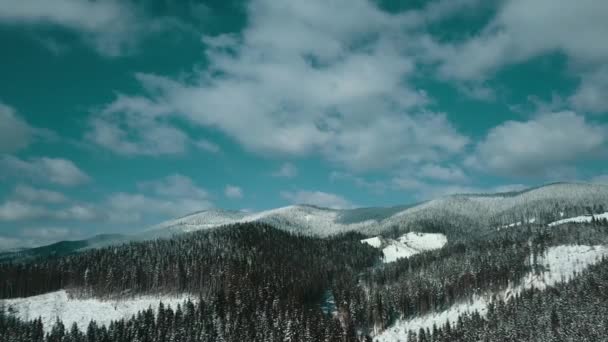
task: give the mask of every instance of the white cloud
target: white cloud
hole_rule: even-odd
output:
[[[606,156],[601,151],[605,148],[606,138],[608,131],[606,127],[588,122],[585,118],[575,113],[566,111],[541,115],[526,122],[514,121],[508,121],[492,129],[484,139],[477,144],[474,155],[468,158],[466,163],[470,166],[508,176],[544,176],[562,167],[568,167],[568,163],[578,160]]]
[[[34,238],[32,239],[49,241],[54,240],[58,240],[68,238],[73,238],[79,234],[71,229],[63,227],[38,227],[34,228],[30,227],[24,229],[20,232],[23,237]]]
[[[423,61],[437,61],[439,74],[444,78],[473,84],[490,78],[504,66],[524,62],[536,57],[553,53],[559,53],[566,56],[570,65],[569,71],[582,78],[579,87],[570,99],[570,103],[580,112],[608,112],[608,102],[603,95],[608,89],[608,46],[604,43],[608,30],[605,19],[608,14],[608,3],[604,1],[586,0],[577,1],[561,0],[507,0],[501,2],[494,18],[478,33],[460,41],[452,42],[439,42],[430,36],[420,36],[416,39]],[[475,97],[491,95],[476,91],[470,92],[461,85],[460,89],[470,96]]]
[[[603,43],[608,32],[608,27],[605,23],[605,17],[608,13],[608,3],[602,1],[584,0],[574,2],[567,0],[507,0],[502,3],[496,16],[480,33],[467,40],[455,43],[436,43],[429,40],[422,41],[429,55],[441,61],[440,71],[445,77],[463,80],[479,80],[488,78],[494,72],[504,65],[521,62],[546,53],[562,52],[578,65],[591,65],[604,64],[608,55],[608,46]]]
[[[27,227],[20,230],[16,236],[0,236],[0,251],[18,250],[20,248],[30,248],[47,245],[62,240],[75,240],[83,238],[82,234],[79,230],[63,227]]]
[[[31,141],[33,131],[25,121],[17,115],[14,109],[0,102],[0,153],[11,153],[27,147]]]
[[[421,177],[442,181],[453,182],[461,182],[467,180],[467,177],[464,173],[460,168],[454,166],[446,167],[436,164],[425,164],[420,168],[419,173]]]
[[[54,217],[61,220],[91,221],[100,218],[101,214],[99,211],[99,209],[92,205],[84,204],[75,204],[68,207],[55,210],[53,211],[55,212]]]
[[[570,103],[579,110],[589,112],[599,113],[608,112],[608,62],[606,65],[599,69],[583,76],[581,84],[575,93],[570,99]]]
[[[89,123],[90,129],[86,134],[86,139],[100,146],[108,149],[118,154],[129,155],[156,155],[179,154],[184,153],[190,138],[182,131],[169,123],[169,108],[142,97],[135,97],[119,96],[114,102],[97,114],[92,116]]]
[[[341,196],[335,194],[318,191],[298,191],[294,192],[288,191],[284,191],[280,193],[281,197],[293,204],[306,204],[313,205],[325,208],[342,209],[354,208],[355,206],[353,203]]]
[[[297,168],[294,164],[288,162],[281,164],[281,167],[272,174],[274,177],[287,178],[292,178],[296,177],[298,173],[298,169]]]
[[[155,181],[142,182],[137,185],[142,193],[130,193],[122,192],[111,194],[106,201],[105,208],[109,219],[113,221],[126,222],[135,222],[153,219],[165,219],[169,217],[182,216],[189,213],[214,207],[207,191],[201,188],[191,179],[178,173]]]
[[[48,203],[43,204],[33,203],[17,199],[9,199],[0,205],[0,221],[34,221],[38,220],[53,221],[57,220],[62,221],[90,221],[96,219],[102,218],[103,212],[101,208],[86,204],[74,204],[67,206],[53,206]]]
[[[110,210],[108,214],[110,220],[122,222],[136,222],[141,221],[146,218],[162,218],[182,216],[200,210],[211,208],[213,204],[205,199],[183,198],[172,199],[170,198],[161,198],[142,194],[122,193],[114,193],[108,199],[108,206]]]
[[[354,183],[358,187],[366,189],[371,191],[375,193],[383,193],[387,188],[387,184],[383,181],[374,180],[376,181],[370,181],[360,176],[356,176],[350,173],[336,171],[332,171],[329,176],[330,181],[334,182],[337,181],[346,181]]]
[[[0,23],[12,25],[40,25],[60,27],[78,32],[84,40],[92,45],[101,53],[111,56],[120,54],[134,45],[136,36],[142,34],[143,28],[134,8],[124,1],[106,0],[95,1],[83,0],[55,0],[51,2],[43,0],[26,0],[20,1],[0,0]]]
[[[145,191],[149,191],[158,196],[172,198],[182,198],[186,197],[191,198],[207,198],[209,195],[207,191],[197,186],[191,178],[180,174],[172,174],[161,179],[152,181],[144,181],[138,183],[138,189]]]
[[[213,142],[205,139],[200,139],[194,142],[195,146],[207,152],[212,153],[217,153],[221,151],[221,150],[220,146]]]
[[[10,221],[27,220],[40,218],[49,215],[49,211],[45,208],[40,206],[34,205],[25,202],[10,200],[0,204],[0,221]]]
[[[120,109],[121,115],[147,120],[142,111],[157,113],[159,118],[165,115],[176,115],[194,124],[218,130],[233,138],[248,150],[264,154],[299,156],[315,153],[328,160],[358,170],[379,169],[393,166],[405,160],[433,160],[462,151],[469,140],[457,132],[444,114],[431,112],[423,108],[429,101],[424,92],[410,86],[407,80],[413,74],[415,62],[404,49],[405,33],[400,29],[408,24],[406,16],[395,16],[379,10],[370,0],[338,0],[331,3],[319,0],[284,3],[268,0],[252,0],[248,6],[248,25],[239,36],[204,37],[209,68],[190,75],[182,82],[158,76],[139,74],[138,78],[154,100],[120,97],[107,108]],[[144,106],[121,106],[132,101],[146,102]],[[121,141],[125,139],[103,138],[95,141]],[[110,130],[113,137],[127,134]]]
[[[33,158],[25,160],[9,155],[0,156],[0,165],[5,171],[5,177],[9,176],[17,178],[28,178],[38,182],[47,182],[65,186],[73,186],[85,183],[90,181],[90,177],[76,166],[72,161],[59,158],[51,158],[47,157]]]
[[[227,185],[224,192],[226,197],[233,199],[239,199],[243,198],[243,192],[241,188],[237,186],[231,185]]]
[[[18,199],[30,202],[55,203],[61,203],[67,201],[67,198],[61,193],[54,191],[44,189],[36,188],[26,185],[20,184],[15,188],[14,192],[14,196]]]

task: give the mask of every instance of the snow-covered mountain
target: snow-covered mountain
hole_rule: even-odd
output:
[[[169,231],[173,233],[188,232],[216,227],[229,224],[251,222],[261,222],[270,224],[285,230],[320,236],[327,236],[349,231],[361,230],[378,225],[380,221],[373,219],[364,219],[354,222],[343,223],[340,218],[349,211],[324,208],[307,205],[293,205],[276,209],[252,213],[221,210],[208,210],[165,222],[153,227],[148,233],[163,231]]]
[[[47,246],[10,253],[0,253],[0,259],[10,259],[34,256],[68,254],[81,249],[101,247],[136,240],[145,240],[187,232],[213,228],[236,223],[253,222],[263,222],[285,230],[323,237],[351,231],[357,231],[372,236],[393,232],[395,228],[402,233],[410,231],[420,231],[439,230],[445,233],[455,232],[455,228],[462,230],[481,230],[489,228],[496,229],[517,226],[519,221],[540,224],[592,221],[586,208],[603,206],[608,212],[608,185],[577,183],[557,183],[513,193],[451,195],[409,206],[377,207],[341,210],[324,208],[308,205],[295,205],[259,212],[250,212],[215,209],[202,211],[161,223],[135,235],[113,236],[109,238],[96,238],[80,241],[65,241]]]
[[[403,231],[418,231],[422,225],[431,225],[435,228],[446,229],[453,227],[497,227],[518,221],[524,216],[528,222],[543,224],[555,221],[559,218],[551,215],[568,208],[580,216],[587,207],[603,206],[608,208],[608,186],[582,183],[557,183],[513,193],[450,195],[412,206],[405,206],[385,208],[365,208],[341,210],[323,208],[307,205],[296,205],[254,213],[220,210],[207,210],[162,223],[151,228],[146,234],[174,233],[187,232],[217,227],[224,225],[245,222],[264,222],[285,230],[320,236],[327,236],[350,231],[359,231],[371,235],[380,234],[397,228]]]

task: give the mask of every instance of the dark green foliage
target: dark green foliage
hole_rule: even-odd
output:
[[[180,341],[337,341],[369,341],[371,335],[384,329],[396,320],[443,309],[477,294],[500,290],[532,270],[537,256],[550,246],[564,244],[608,244],[608,226],[597,220],[589,224],[552,227],[529,225],[491,232],[480,238],[451,242],[441,250],[424,253],[388,264],[379,264],[381,252],[359,241],[365,236],[353,233],[323,239],[291,234],[261,223],[251,223],[180,235],[176,237],[103,248],[61,257],[0,264],[0,298],[29,296],[67,288],[74,296],[110,298],[146,294],[187,292],[199,298],[173,309],[162,304],[155,310],[146,310],[131,318],[113,322],[107,327],[93,322],[83,331],[58,321],[45,336],[40,319],[21,323],[0,306],[0,341],[45,341],[137,342]],[[489,309],[487,318],[476,314],[461,316],[459,322],[408,333],[411,341],[553,341],[571,340],[588,329],[583,341],[591,341],[608,333],[608,290],[608,261],[573,282],[545,292],[529,291],[506,303],[498,302]],[[429,221],[428,231],[439,229]],[[585,315],[584,323],[576,320],[577,315]],[[331,297],[336,305],[325,303]]]

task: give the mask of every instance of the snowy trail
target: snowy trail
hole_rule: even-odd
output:
[[[606,246],[564,245],[549,248],[540,262],[546,268],[539,276],[529,272],[516,287],[510,287],[496,295],[506,300],[525,290],[533,287],[541,290],[563,281],[568,281],[576,274],[581,272],[589,266],[598,262],[604,256],[608,256],[608,250]],[[432,329],[433,325],[442,326],[449,320],[451,324],[456,323],[459,316],[464,313],[471,313],[477,310],[481,315],[485,315],[493,294],[489,293],[483,296],[476,296],[467,301],[455,304],[447,310],[423,315],[409,320],[399,321],[373,339],[378,342],[387,342],[406,341],[408,330],[418,332],[420,328],[427,329]]]
[[[548,224],[550,227],[559,225],[567,223],[591,223],[594,218],[598,220],[608,219],[608,212],[603,213],[595,215],[586,215],[562,219]]]

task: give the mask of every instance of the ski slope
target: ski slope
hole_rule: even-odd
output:
[[[423,252],[442,248],[447,242],[446,236],[442,234],[428,233],[410,232],[396,239],[390,239],[379,236],[361,240],[362,243],[366,243],[375,248],[381,249],[384,255],[383,262],[388,263],[393,262],[401,258],[407,258]]]
[[[493,295],[504,300],[508,300],[523,291],[532,287],[543,290],[560,282],[569,280],[576,274],[581,272],[589,266],[598,262],[604,256],[608,256],[608,250],[607,246],[564,245],[549,248],[539,262],[543,266],[543,270],[537,274],[531,272],[525,276],[522,281],[496,294],[488,293],[482,296],[475,296],[469,300],[458,303],[444,311],[423,315],[407,320],[400,320],[373,339],[378,342],[388,342],[407,341],[407,335],[409,330],[417,332],[422,328],[432,330],[433,325],[442,326],[449,320],[451,324],[455,324],[460,315],[477,311],[482,315],[486,315],[488,305],[491,301]]]
[[[19,318],[26,321],[41,318],[45,332],[50,332],[58,317],[62,321],[68,330],[75,322],[81,331],[86,331],[90,321],[95,320],[98,325],[109,325],[111,321],[127,319],[141,311],[150,308],[156,311],[161,301],[167,307],[176,308],[178,304],[182,304],[190,297],[186,295],[176,296],[144,296],[115,300],[103,300],[92,298],[85,299],[71,298],[65,290],[58,291],[30,297],[0,300],[0,307],[4,306],[5,310],[12,312]]]

